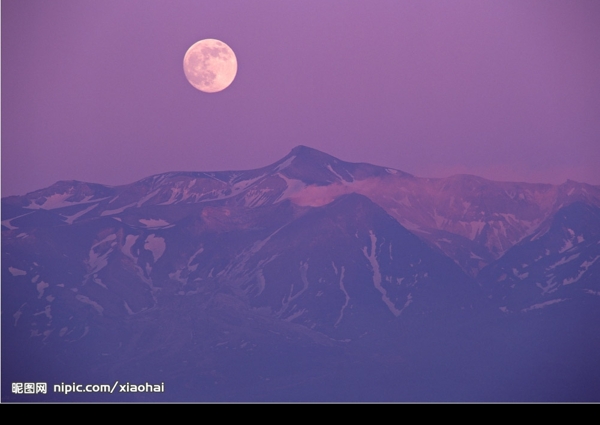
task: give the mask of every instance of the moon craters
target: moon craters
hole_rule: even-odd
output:
[[[233,51],[228,45],[221,41],[213,39],[206,39],[198,42],[191,46],[186,53],[184,59],[184,70],[186,77],[192,86],[201,91],[209,93],[219,92],[229,86],[235,78],[237,71],[237,60]]]

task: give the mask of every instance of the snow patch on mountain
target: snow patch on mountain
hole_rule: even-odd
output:
[[[284,225],[279,228],[267,237],[265,239],[261,240],[255,242],[250,249],[250,252],[253,254],[258,253],[266,244],[266,243],[282,229],[286,226]]]
[[[81,302],[92,306],[98,313],[103,314],[104,308],[99,304],[88,297],[83,295],[76,295],[76,299]]]
[[[160,189],[156,189],[140,199],[136,204],[137,208],[141,206],[149,200],[151,199],[160,193]]]
[[[155,234],[150,234],[145,241],[144,248],[147,250],[152,252],[153,256],[155,262],[163,255],[166,249],[166,244],[164,238],[156,236]]]
[[[262,269],[259,269],[256,274],[258,291],[256,295],[257,296],[258,296],[263,292],[266,287],[266,280]]]
[[[97,277],[97,275],[94,275],[92,281],[105,289],[109,290],[108,289],[108,287],[102,282],[100,278]]]
[[[408,197],[409,196],[404,196],[399,202],[403,205],[407,207],[411,207],[413,206]]]
[[[298,192],[290,196],[291,201],[298,205],[303,206],[318,207],[326,205],[334,201],[339,196],[352,192],[350,186],[336,183],[326,186],[317,186],[313,185],[307,186]]]
[[[552,293],[556,291],[558,287],[558,282],[554,282],[553,277],[546,282],[546,286],[538,282],[536,285],[538,287],[542,290],[542,295],[544,295],[548,293]]]
[[[559,250],[559,253],[562,253],[572,248],[573,248],[574,245],[572,240],[570,238],[569,240],[565,240],[563,247]]]
[[[309,266],[307,261],[303,263],[301,263],[300,271],[301,279],[303,283],[303,287],[297,294],[292,296],[293,289],[293,285],[292,284],[292,289],[290,292],[290,301],[294,300],[297,298],[308,289],[309,285],[307,274]]]
[[[45,198],[42,203],[38,203],[39,200],[34,201],[30,201],[30,204],[24,207],[28,209],[43,209],[48,210],[60,208],[73,205],[83,204],[100,200],[101,199],[97,199],[91,202],[93,195],[89,195],[80,201],[66,201],[74,195],[71,193],[56,193]]]
[[[238,195],[236,194],[240,193],[251,186],[255,183],[264,178],[265,176],[266,175],[262,174],[258,176],[250,179],[236,181],[231,187],[232,192],[234,192],[234,194],[229,196],[225,196],[220,198],[221,199],[228,197]]]
[[[304,314],[307,310],[305,309],[301,309],[292,313],[291,315],[284,319],[285,321],[290,322]]]
[[[194,271],[197,269],[198,265],[198,263],[192,264],[198,255],[199,255],[204,252],[204,248],[202,245],[190,258],[188,261],[187,266],[187,267],[190,271]]]
[[[274,171],[277,172],[278,172],[286,168],[291,165],[296,157],[297,156],[293,155],[291,156],[276,167]]]
[[[182,200],[180,201],[185,200],[187,193],[186,189],[182,190],[177,187],[172,187],[174,188],[170,188],[171,194],[168,200],[164,202],[163,202],[159,205],[170,205],[176,202]]]
[[[49,287],[49,284],[47,282],[41,281],[35,285],[38,293],[38,299],[41,299],[44,293],[44,290]]]
[[[447,220],[445,216],[439,215],[436,208],[435,209],[434,207],[432,216],[435,222],[438,229],[443,229],[443,226],[446,224]]]
[[[138,221],[142,224],[148,228],[160,228],[165,227],[170,225],[170,223],[162,219],[139,219]]]
[[[600,259],[600,255],[598,256],[596,256],[593,260],[589,261],[584,261],[581,265],[581,267],[585,268],[587,270],[592,265],[599,259]]]
[[[133,246],[139,237],[139,235],[127,235],[126,238],[125,243],[121,248],[122,253],[124,254],[135,261],[137,259],[133,254],[131,250]]]
[[[340,175],[328,164],[327,167],[328,170],[333,174],[342,182],[346,182],[346,179],[344,178]]]
[[[18,269],[19,268],[11,267],[9,265],[8,269],[10,273],[14,276],[26,275],[27,273],[26,271]]]
[[[402,308],[400,310],[400,314],[413,302],[413,298],[411,293],[410,292],[407,296],[406,301]]]
[[[71,224],[78,218],[84,215],[97,207],[98,207],[99,204],[93,204],[93,205],[73,215],[69,216],[62,216],[65,217],[65,222],[70,225]]]
[[[99,215],[104,216],[105,216],[117,214],[122,212],[131,207],[136,206],[136,203],[133,203],[126,205],[117,209],[110,210],[106,210],[104,211]]]
[[[110,234],[102,240],[93,245],[92,246],[89,252],[87,262],[88,266],[91,270],[88,274],[92,274],[97,272],[103,268],[108,264],[108,255],[113,252],[113,248],[117,243],[115,234]]]
[[[550,305],[551,305],[562,302],[567,301],[567,299],[553,299],[555,300],[551,300],[541,303],[535,304],[531,306],[521,310],[521,312],[526,312],[538,309],[541,309]]]
[[[308,262],[300,262],[300,274],[303,286],[295,295],[294,292],[294,286],[293,282],[290,286],[290,292],[282,301],[282,307],[277,314],[279,316],[286,312],[291,302],[299,298],[308,288],[309,284],[307,276],[308,267]],[[293,318],[299,317],[299,315],[289,319],[293,316],[289,316],[286,320],[293,320]],[[304,310],[300,313],[300,314],[304,314]],[[295,307],[291,309],[293,310]]]
[[[374,285],[378,291],[382,294],[382,299],[383,301],[394,316],[398,317],[402,311],[397,309],[393,302],[389,298],[385,289],[381,284],[382,278],[378,262],[376,256],[376,245],[377,239],[375,234],[371,231],[369,231],[371,242],[371,246],[370,255],[368,252],[368,247],[363,248],[363,253],[370,263],[373,271],[373,279]]]
[[[429,232],[425,231],[418,225],[410,221],[410,220],[405,219],[400,221],[401,224],[407,229],[414,232],[429,234]],[[442,239],[442,241],[447,241],[447,239]]]
[[[251,189],[246,192],[244,198],[244,206],[252,208],[261,206],[267,203],[270,199],[272,195],[272,190],[270,189],[256,190],[258,189]]]
[[[184,269],[179,269],[174,272],[170,273],[169,272],[169,277],[172,279],[177,281],[185,285],[188,281],[187,274]],[[181,291],[179,295],[185,295],[185,292]],[[182,277],[182,273],[186,273],[186,277]]]
[[[529,276],[529,272],[527,272],[520,274],[518,269],[513,268],[512,270],[514,275],[520,279],[521,281]]]
[[[559,261],[549,266],[548,269],[553,269],[560,265],[565,264],[577,258],[581,254],[577,253],[567,257],[569,258],[565,257],[561,258]]]
[[[37,316],[44,315],[51,321],[52,317],[51,311],[51,307],[52,306],[49,305],[45,306],[44,310],[34,313],[33,316]]]
[[[12,219],[7,219],[9,220],[5,220],[1,221],[1,225],[6,227],[10,230],[18,229],[18,227],[12,225],[11,222]]]
[[[592,260],[590,261],[585,261],[583,262],[578,270],[578,274],[574,277],[568,278],[563,280],[563,285],[568,285],[577,282],[587,271],[600,257],[599,255]]]
[[[484,221],[473,221],[469,223],[466,224],[470,231],[469,238],[469,239],[474,240],[481,232],[487,223]]]
[[[23,303],[17,311],[13,314],[14,321],[14,325],[16,328],[19,319],[23,313],[22,311],[23,307],[28,303]]]
[[[126,301],[123,301],[123,304],[129,316],[130,315],[134,315],[135,313],[130,307]]]
[[[344,312],[344,311],[348,305],[350,298],[350,297],[344,286],[343,281],[345,270],[344,266],[341,266],[340,277],[339,283],[340,289],[344,294],[345,296],[345,300],[344,304],[341,309],[339,317],[334,325],[334,327],[338,327],[343,318]],[[337,269],[334,264],[334,268],[336,269],[336,275],[337,273]]]
[[[300,180],[294,179],[290,179],[280,173],[277,176],[284,180],[286,184],[286,187],[284,191],[278,198],[275,202],[279,202],[283,200],[291,198],[300,192],[307,187],[305,183]]]

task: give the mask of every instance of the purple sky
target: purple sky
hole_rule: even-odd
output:
[[[600,185],[600,2],[596,0],[412,1],[344,0],[242,1],[162,0],[2,0],[2,196],[24,193],[70,179],[117,185],[166,171],[200,171],[259,168],[280,159],[296,144],[308,145],[348,161],[365,162],[396,168],[424,177],[443,177],[458,173],[476,174],[492,179],[560,183],[568,178]],[[225,91],[209,95],[196,90],[186,80],[181,66],[185,52],[195,41],[216,37],[231,46],[239,59],[236,81]]]

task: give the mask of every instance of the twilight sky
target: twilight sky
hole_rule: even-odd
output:
[[[444,177],[459,173],[476,174],[490,179],[558,183],[571,179],[600,185],[600,2],[596,0],[505,0],[501,1],[263,0],[2,0],[1,20],[2,90],[2,197],[44,188],[59,180],[79,180],[114,185],[125,184],[153,174],[170,171],[203,171],[258,168],[276,161],[300,143],[352,162],[366,162],[396,168],[422,177]],[[218,38],[232,47],[238,59],[238,76],[224,92],[209,94],[194,89],[183,76],[183,55],[192,44],[203,38]]]

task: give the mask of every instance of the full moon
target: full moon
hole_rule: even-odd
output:
[[[184,72],[188,81],[198,90],[209,93],[219,92],[228,87],[233,81],[237,72],[237,60],[233,51],[228,45],[221,41],[214,39],[205,39],[197,42],[190,47],[185,54],[183,62]]]

